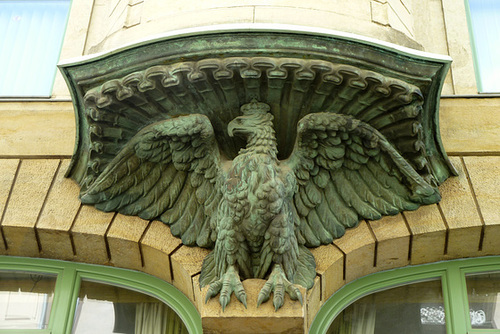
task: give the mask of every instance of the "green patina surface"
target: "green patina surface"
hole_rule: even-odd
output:
[[[158,219],[171,226],[172,233],[181,238],[184,244],[215,249],[204,261],[200,281],[202,285],[210,284],[207,299],[220,293],[221,306],[225,308],[233,290],[244,305],[247,299],[239,278],[270,277],[258,298],[262,303],[274,292],[274,306],[282,307],[284,293],[301,300],[300,292],[290,283],[311,287],[315,276],[315,261],[307,248],[330,243],[363,219],[375,219],[439,201],[437,186],[454,173],[440,142],[437,113],[439,92],[449,65],[448,61],[344,38],[277,32],[223,32],[153,41],[96,58],[61,67],[73,94],[77,115],[78,139],[68,176],[80,183],[82,201],[105,211],[116,211],[150,220]]]

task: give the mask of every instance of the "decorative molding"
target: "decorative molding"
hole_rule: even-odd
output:
[[[68,174],[80,184],[82,201],[104,211],[115,211],[149,220],[158,219],[171,226],[171,232],[186,244],[216,249],[205,258],[200,278],[201,285],[210,285],[206,299],[219,293],[223,310],[233,290],[244,305],[247,298],[239,279],[271,277],[259,295],[259,305],[274,291],[276,309],[282,306],[285,291],[294,299],[302,300],[300,292],[289,283],[312,287],[315,274],[314,258],[306,248],[330,243],[344,234],[345,228],[356,226],[361,219],[375,219],[439,201],[438,185],[454,172],[442,148],[438,131],[436,103],[448,64],[438,61],[425,61],[350,41],[280,33],[266,34],[246,32],[240,35],[215,34],[196,40],[192,38],[165,41],[135,48],[84,63],[65,65],[63,69],[75,98],[77,114],[78,142]],[[251,164],[270,167],[273,176],[260,167],[253,171]],[[265,190],[268,182],[283,188]],[[235,188],[244,195],[233,199]],[[233,133],[243,134],[243,139],[233,138]],[[286,288],[275,290],[282,280]]]
[[[229,157],[234,158],[242,143],[228,137],[225,126],[237,113],[239,106],[252,97],[263,99],[273,107],[272,112],[278,124],[276,130],[280,158],[286,158],[294,147],[296,123],[306,114],[324,111],[350,115],[370,124],[394,142],[402,153],[420,170],[430,168],[420,155],[425,147],[421,124],[424,116],[422,112],[423,97],[419,88],[400,80],[351,66],[318,60],[307,60],[288,58],[248,58],[233,57],[224,59],[207,59],[197,62],[185,62],[148,68],[118,79],[114,79],[88,90],[84,97],[86,121],[89,127],[89,137],[88,166],[83,187],[91,183],[136,131],[145,126],[172,116],[189,114],[195,112],[207,115],[211,118],[215,133],[223,151]],[[286,123],[278,123],[285,119]]]

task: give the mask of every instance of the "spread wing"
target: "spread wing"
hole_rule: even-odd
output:
[[[94,204],[99,209],[105,211],[117,211],[126,215],[137,215],[145,220],[158,219],[171,226],[171,230],[174,235],[182,238],[183,244],[213,247],[215,222],[211,222],[221,197],[216,180],[221,177],[220,168],[220,156],[212,125],[206,116],[198,114],[191,115],[173,118],[154,123],[142,129],[130,140],[90,186],[81,196],[81,201],[86,204]]]
[[[393,215],[405,210],[415,210],[422,204],[436,203],[441,199],[438,192],[427,180],[432,180],[432,175],[420,175],[398,152],[379,131],[367,124],[349,116],[331,113],[308,114],[299,122],[296,145],[287,163],[297,177],[298,189],[294,197],[295,208],[300,218],[300,223],[296,234],[305,245],[310,247],[331,243],[333,239],[341,237],[347,228],[356,226],[361,219],[377,220],[384,215]]]

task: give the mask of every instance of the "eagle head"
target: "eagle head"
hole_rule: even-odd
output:
[[[247,138],[261,129],[266,126],[272,126],[273,115],[269,113],[271,107],[267,104],[259,102],[254,98],[250,103],[244,104],[240,109],[243,115],[234,118],[228,125],[228,133],[230,137],[237,135]]]

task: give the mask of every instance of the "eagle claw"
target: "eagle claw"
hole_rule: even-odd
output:
[[[271,274],[267,282],[265,283],[258,296],[257,307],[261,304],[269,299],[272,291],[274,292],[273,300],[273,304],[276,311],[283,306],[284,302],[284,296],[286,291],[292,300],[299,300],[302,306],[303,303],[302,294],[297,286],[291,283],[286,277],[286,276],[280,264],[275,265]]]
[[[246,293],[241,282],[238,272],[234,266],[230,266],[226,273],[222,275],[220,279],[215,281],[210,284],[207,293],[205,300],[205,303],[207,303],[209,299],[215,296],[220,293],[219,301],[221,305],[223,312],[228,304],[229,304],[231,295],[234,292],[237,299],[247,308]]]

